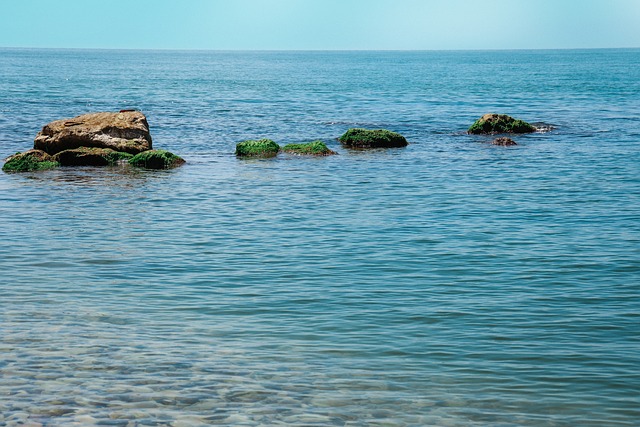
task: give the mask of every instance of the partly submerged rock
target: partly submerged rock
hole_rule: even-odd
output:
[[[129,110],[123,110],[119,112],[103,112],[86,114],[70,119],[57,120],[45,125],[34,141],[34,148],[42,150],[50,154],[55,154],[62,151],[82,147],[89,147],[108,148],[118,152],[124,152],[135,154],[152,149],[152,141],[149,131],[149,127],[145,115],[139,111]]]
[[[397,133],[382,129],[374,130],[370,130],[359,128],[350,129],[338,139],[342,143],[346,146],[352,148],[379,148],[402,147],[407,146],[408,143],[405,137]]]
[[[180,157],[172,153],[165,150],[150,150],[138,154],[134,156],[128,162],[133,166],[149,169],[167,169],[179,166],[185,163],[186,161]]]
[[[515,141],[510,138],[506,137],[500,137],[491,141],[492,146],[493,145],[504,146],[514,146],[518,144]]]
[[[61,166],[108,166],[117,164],[120,160],[124,160],[132,158],[132,154],[122,152],[118,152],[110,149],[91,147],[82,147],[74,149],[65,150],[54,155],[53,158],[60,163]]]
[[[235,154],[240,157],[275,157],[280,149],[278,144],[269,139],[261,139],[259,140],[251,140],[243,141],[237,144]]]
[[[302,155],[323,156],[334,155],[338,153],[329,149],[323,141],[317,140],[308,143],[298,144],[288,144],[283,147],[283,151],[291,154]]]
[[[21,172],[43,170],[52,169],[61,165],[51,156],[42,150],[32,149],[25,152],[15,154],[7,158],[5,163],[2,168],[3,171],[8,172]]]
[[[535,132],[536,128],[532,125],[522,120],[515,119],[510,116],[502,114],[495,114],[486,114],[474,122],[468,130],[468,134],[488,134],[511,133],[528,133]]]

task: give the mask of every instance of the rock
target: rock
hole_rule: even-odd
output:
[[[118,161],[133,158],[132,154],[122,152],[118,152],[110,149],[90,147],[80,147],[80,148],[61,151],[52,157],[59,162],[61,166],[108,166],[117,164]]]
[[[322,141],[317,140],[308,143],[298,144],[288,144],[283,147],[283,151],[291,154],[302,155],[323,156],[334,155],[338,153],[329,149]]]
[[[510,138],[506,137],[500,137],[491,141],[491,144],[495,145],[504,146],[514,146],[518,144],[515,141]]]
[[[408,143],[404,136],[397,133],[382,129],[376,130],[370,130],[358,128],[352,128],[340,137],[339,141],[349,148],[379,148],[400,147],[404,147],[408,145]]]
[[[273,141],[268,139],[262,139],[258,140],[249,140],[241,142],[237,144],[235,154],[240,157],[272,157],[276,156],[280,149],[279,145]]]
[[[484,114],[481,118],[474,122],[468,130],[468,134],[487,134],[510,133],[528,133],[535,132],[536,128],[530,124],[524,121],[515,119],[507,115],[491,114]]]
[[[172,153],[165,150],[150,150],[138,154],[134,156],[128,162],[133,166],[149,169],[167,169],[177,167],[187,162],[180,157]]]
[[[89,147],[108,148],[118,152],[124,152],[135,154],[152,149],[152,142],[146,117],[139,111],[122,110],[121,112],[103,112],[86,114],[70,119],[57,120],[45,125],[34,141],[34,148],[42,150],[52,155],[62,151],[82,147]]]
[[[42,150],[32,149],[22,153],[17,153],[7,158],[5,163],[2,168],[3,171],[8,172],[21,172],[43,170],[52,169],[61,165],[51,156]]]
[[[518,144],[512,139],[507,137],[500,137],[495,139],[490,142],[492,145],[505,146],[514,146]]]

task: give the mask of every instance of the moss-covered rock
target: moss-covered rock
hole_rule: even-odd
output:
[[[535,132],[536,128],[532,125],[522,120],[515,119],[507,115],[501,114],[484,114],[481,118],[474,122],[468,130],[468,134],[487,134],[510,133],[528,133]]]
[[[382,129],[374,130],[370,130],[359,128],[350,129],[338,139],[342,143],[346,146],[352,148],[379,148],[402,147],[407,146],[408,143],[405,137],[397,133]]]
[[[165,150],[149,150],[133,156],[128,162],[133,166],[149,169],[167,169],[179,166],[185,163],[186,161],[180,157],[172,153]]]
[[[334,155],[338,153],[329,149],[325,144],[325,143],[319,140],[318,140],[307,143],[299,144],[288,144],[283,147],[283,151],[291,154],[302,155],[323,156]]]
[[[63,166],[109,166],[117,164],[119,161],[129,159],[133,157],[133,155],[128,153],[115,151],[110,149],[91,147],[82,147],[74,149],[66,150],[57,153],[53,158]]]
[[[237,144],[235,154],[240,157],[275,157],[280,149],[278,144],[269,139],[261,139],[259,140],[249,140],[241,142]]]
[[[52,156],[41,150],[32,149],[22,153],[17,153],[7,158],[5,163],[2,168],[3,171],[8,172],[22,172],[43,170],[52,169],[61,165],[58,162],[54,160]]]

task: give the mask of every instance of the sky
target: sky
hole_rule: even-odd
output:
[[[640,0],[172,0],[5,0],[0,5],[0,47],[106,48],[147,49],[279,50],[423,50],[605,48],[640,47]]]

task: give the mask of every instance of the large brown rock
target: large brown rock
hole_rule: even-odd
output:
[[[65,150],[87,147],[107,148],[119,152],[126,152],[134,155],[144,151],[152,149],[152,141],[149,131],[149,126],[144,114],[138,111],[123,110],[119,112],[104,112],[85,114],[74,118],[54,121],[44,126],[42,131],[38,133],[34,141],[34,148],[42,150],[52,155]]]

